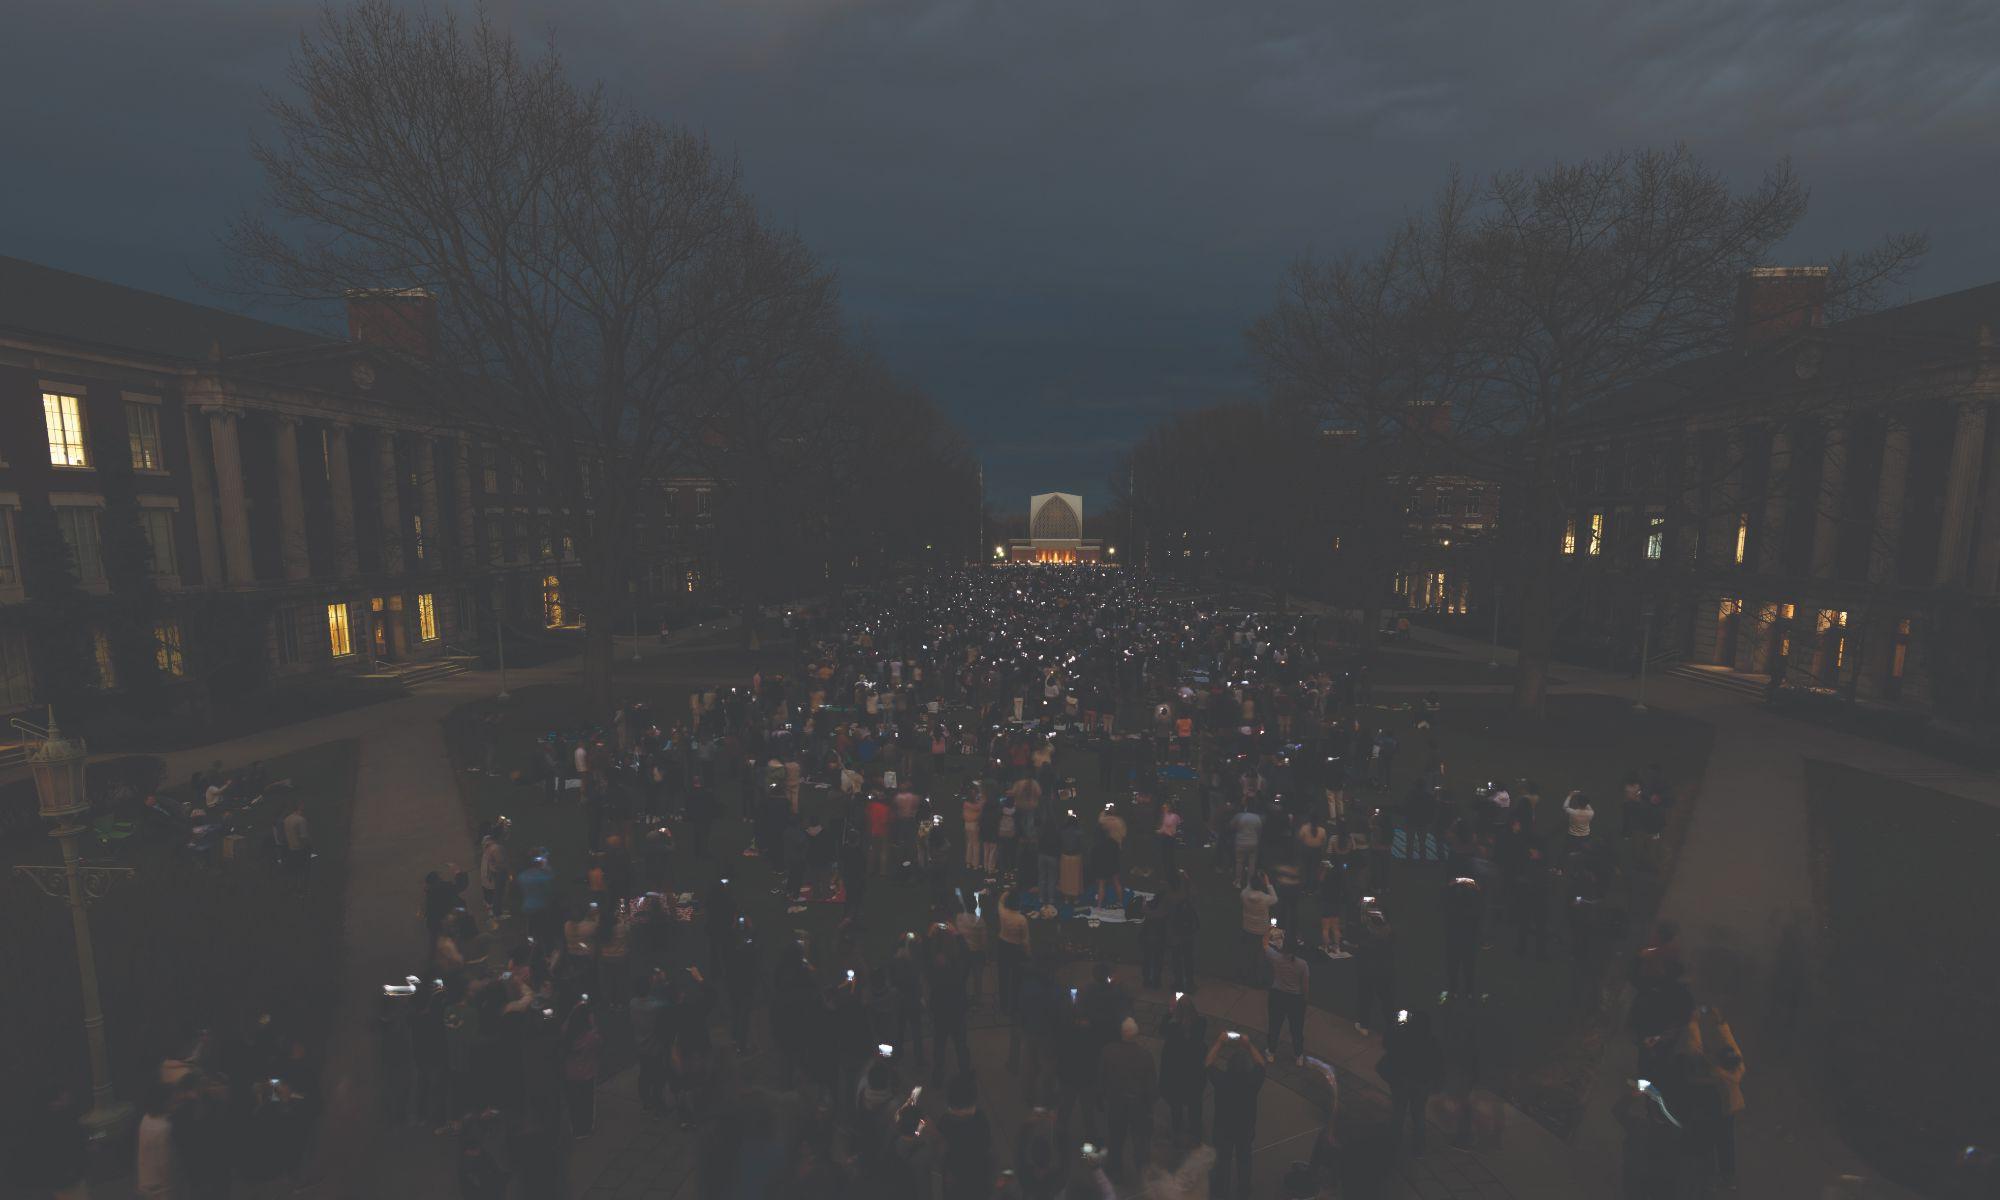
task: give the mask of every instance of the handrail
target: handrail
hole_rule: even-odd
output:
[[[13,729],[32,736],[46,739],[48,735],[47,728],[39,726],[18,717],[9,718],[9,724]]]

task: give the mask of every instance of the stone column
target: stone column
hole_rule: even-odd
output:
[[[302,580],[310,577],[311,570],[298,449],[299,418],[287,415],[277,417],[275,462],[283,569],[287,580]]]
[[[234,587],[255,583],[238,428],[239,414],[228,408],[209,408],[207,412],[210,426],[225,572],[228,583]]]
[[[1844,492],[1849,430],[1845,425],[1831,425],[1826,429],[1822,452],[1819,484],[1816,494],[1816,509],[1812,548],[1811,573],[1814,578],[1829,579],[1836,575]]]
[[[1764,512],[1758,556],[1758,569],[1765,574],[1777,574],[1784,570],[1785,519],[1788,502],[1791,455],[1790,436],[1781,426],[1772,432],[1766,475]]]
[[[474,517],[472,479],[476,465],[474,447],[468,438],[460,435],[455,444],[454,472],[456,547],[452,559],[455,565],[470,565],[478,561]]]
[[[336,574],[343,579],[354,577],[359,571],[356,537],[356,521],[352,487],[352,473],[348,439],[349,429],[345,424],[329,423],[325,428],[329,490]]]
[[[202,439],[198,435],[192,407],[183,411],[183,422],[186,438],[201,580],[204,586],[215,587],[222,583],[222,569],[217,535],[213,476],[210,465],[211,456]]]
[[[444,548],[449,540],[445,535],[442,527],[438,480],[437,476],[438,464],[437,446],[429,437],[422,437],[415,443],[421,460],[417,463],[420,512],[423,528],[424,569],[434,571],[442,568],[444,558]]]
[[[1744,441],[1740,433],[1731,430],[1723,437],[1719,460],[1714,464],[1716,469],[1703,499],[1708,510],[1702,514],[1708,527],[1707,554],[1710,565],[1727,568],[1735,565],[1735,541],[1742,515],[1742,476],[1746,469]]]
[[[1972,586],[1977,593],[1990,595],[2000,591],[2000,470],[1985,472],[1974,537]]]
[[[386,574],[402,573],[404,544],[398,472],[397,440],[393,430],[378,430],[377,467],[377,480],[381,521],[381,570]]]
[[[1973,517],[1985,445],[1986,405],[1983,400],[1962,401],[1958,406],[1947,475],[1935,583],[1942,586],[1960,583],[1964,580]]]
[[[1879,477],[1870,547],[1869,581],[1876,584],[1893,583],[1896,575],[1897,555],[1900,547],[1910,445],[1910,437],[1908,427],[1891,417],[1884,431],[1882,464]]]

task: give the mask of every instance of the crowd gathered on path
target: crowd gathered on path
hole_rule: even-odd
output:
[[[1427,1153],[1427,1102],[1440,1092],[1468,1097],[1499,1042],[1478,978],[1503,925],[1520,957],[1566,950],[1579,1014],[1594,1009],[1627,936],[1614,878],[1652,858],[1673,796],[1659,768],[1635,769],[1615,802],[1569,792],[1559,802],[1565,833],[1551,845],[1536,828],[1544,800],[1534,780],[1467,788],[1446,783],[1444,706],[1426,696],[1399,735],[1376,710],[1367,666],[1309,619],[1170,597],[1117,570],[992,568],[885,588],[785,614],[797,666],[689,696],[685,710],[632,702],[605,717],[522,736],[495,710],[467,769],[506,778],[579,829],[582,852],[518,845],[505,817],[485,825],[476,863],[443,865],[420,882],[429,959],[383,985],[380,1025],[387,1119],[432,1129],[456,1147],[466,1197],[560,1196],[572,1144],[596,1132],[596,1086],[615,1064],[636,1063],[638,1100],[665,1137],[691,1136],[698,1196],[1021,1198],[1374,1194],[1401,1156]],[[1696,1003],[1669,926],[1629,960],[1635,1086],[1619,1101],[1632,1197],[1696,1197],[1731,1185],[1744,1056],[1722,1014]],[[1324,1129],[1282,1177],[1252,1180],[1259,1094],[1274,1064],[1326,1068],[1305,1036],[1314,983],[1350,977],[1358,1031],[1377,1040],[1392,1125],[1365,1148],[1342,1136],[1336,1085],[1324,1090]],[[1005,1020],[1008,1072],[1031,1108],[1016,1128],[1000,1129],[986,1112],[968,1036],[976,1008]],[[1269,1016],[1261,1035],[1225,1028],[1196,1009],[1197,968],[1265,992]],[[1437,888],[1444,915],[1442,946],[1407,946],[1395,920],[1399,889]],[[1135,924],[1137,991],[1072,931]],[[174,1136],[209,1064],[198,1047],[162,1093],[159,1116]],[[1447,991],[1420,1001],[1398,985],[1399,959],[1440,953]],[[824,935],[778,927],[774,903],[791,915],[835,905],[839,921]],[[1095,801],[1069,772],[1093,759]],[[1216,895],[1234,896],[1218,930]]]

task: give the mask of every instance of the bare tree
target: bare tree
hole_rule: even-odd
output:
[[[791,240],[762,227],[735,168],[693,132],[616,108],[597,90],[574,86],[553,46],[530,56],[484,18],[464,25],[448,14],[412,16],[375,1],[326,15],[297,51],[289,75],[296,94],[268,101],[275,132],[254,151],[266,175],[266,211],[237,221],[231,241],[253,287],[300,299],[337,299],[367,289],[423,289],[430,304],[406,308],[413,326],[396,356],[441,423],[547,461],[546,498],[581,564],[567,588],[586,625],[585,680],[600,703],[608,699],[611,636],[635,561],[634,528],[650,488],[686,461],[739,380],[788,350],[798,307],[821,301],[825,278]]]
[[[1544,707],[1553,625],[1552,577],[1569,496],[1560,450],[1580,423],[1596,419],[1644,382],[1671,379],[1671,369],[1724,352],[1733,342],[1739,281],[1793,231],[1806,209],[1806,190],[1783,163],[1742,191],[1680,147],[1499,175],[1474,194],[1453,182],[1405,242],[1421,298],[1424,378],[1451,418],[1437,432],[1469,474],[1501,481],[1510,502],[1506,533],[1521,626],[1517,707],[1539,715]],[[1831,304],[1865,304],[1871,288],[1895,277],[1921,248],[1921,239],[1898,239],[1852,265]]]
[[[1271,310],[1250,327],[1248,341],[1263,382],[1274,398],[1304,407],[1321,422],[1338,459],[1325,465],[1338,481],[1337,519],[1345,598],[1362,613],[1362,637],[1373,638],[1395,574],[1407,560],[1411,483],[1423,474],[1426,452],[1436,449],[1417,434],[1434,409],[1424,391],[1421,347],[1414,325],[1423,313],[1406,251],[1414,231],[1393,234],[1385,248],[1371,258],[1349,255],[1326,261],[1304,256],[1289,271]]]

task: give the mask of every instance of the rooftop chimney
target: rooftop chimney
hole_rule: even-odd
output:
[[[419,358],[433,358],[437,347],[437,317],[434,297],[424,288],[354,290],[347,293],[346,301],[349,338],[356,342]]]
[[[1795,333],[1822,325],[1828,281],[1828,267],[1756,267],[1740,279],[1736,310],[1737,346],[1744,351],[1771,343]]]

